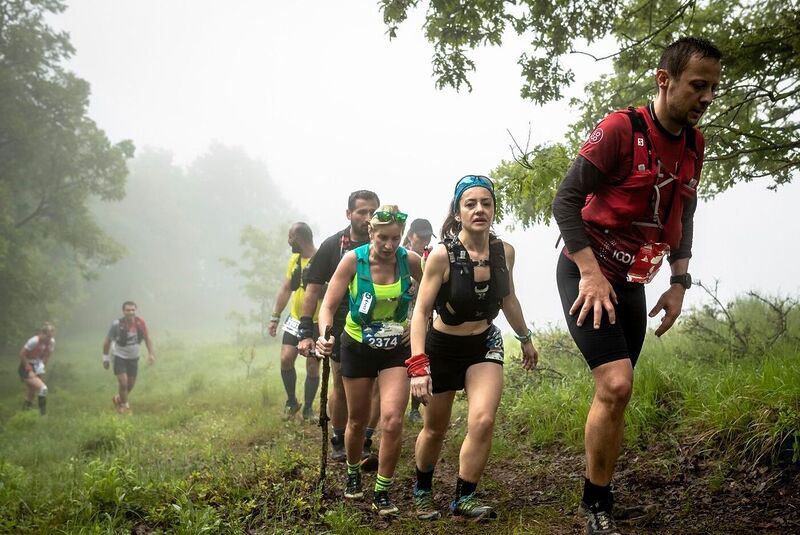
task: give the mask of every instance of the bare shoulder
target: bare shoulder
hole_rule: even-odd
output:
[[[431,269],[444,269],[449,263],[447,249],[443,243],[438,243],[429,254],[426,260],[426,270]]]
[[[505,241],[502,241],[503,244],[506,263],[509,268],[513,268],[515,260],[515,250],[513,246],[509,243]]]

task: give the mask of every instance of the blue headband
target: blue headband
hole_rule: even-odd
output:
[[[492,181],[487,177],[479,175],[466,175],[459,180],[455,187],[453,199],[451,203],[451,212],[456,215],[460,199],[465,191],[473,187],[482,187],[487,189],[491,193],[493,201],[496,207],[496,200]]]

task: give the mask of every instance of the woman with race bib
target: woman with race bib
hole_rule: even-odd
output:
[[[319,329],[322,334],[331,325],[335,309],[347,292],[349,299],[349,311],[341,341],[341,372],[347,397],[348,419],[345,435],[347,458],[347,478],[345,497],[352,499],[363,497],[360,464],[367,423],[369,419],[371,394],[376,378],[380,391],[380,427],[382,431],[379,453],[379,463],[372,508],[381,516],[397,514],[398,510],[388,497],[400,453],[403,417],[409,394],[409,383],[404,362],[410,354],[408,344],[408,313],[411,300],[411,279],[421,280],[421,256],[400,246],[407,216],[394,205],[384,205],[375,212],[369,223],[370,242],[345,254],[330,282],[319,314]],[[333,349],[333,338],[325,339],[324,334],[317,340],[317,352],[327,357]]]
[[[457,182],[448,215],[441,232],[443,240],[427,257],[423,279],[417,296],[411,330],[411,348],[413,356],[407,361],[412,393],[426,404],[423,427],[416,441],[415,455],[417,480],[413,490],[417,518],[429,520],[439,518],[440,513],[432,499],[433,472],[449,425],[452,406],[456,392],[463,389],[467,395],[467,433],[462,444],[454,499],[449,507],[454,516],[475,520],[494,518],[493,508],[478,502],[475,492],[490,452],[495,417],[502,393],[504,352],[502,334],[492,322],[501,309],[521,343],[523,367],[529,370],[537,364],[538,356],[516,295],[513,282],[514,248],[496,237],[490,229],[495,216],[495,196],[491,180],[484,176],[467,175]],[[437,315],[428,331],[427,320],[435,309]]]

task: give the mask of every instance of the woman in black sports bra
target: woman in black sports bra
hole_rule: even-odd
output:
[[[495,213],[495,197],[491,180],[483,176],[467,175],[456,184],[450,211],[441,233],[444,240],[428,256],[416,302],[411,329],[411,357],[407,361],[412,393],[426,403],[423,428],[416,441],[415,455],[417,475],[414,494],[417,518],[434,519],[441,516],[432,499],[432,476],[449,423],[452,405],[456,392],[464,388],[468,397],[467,434],[462,444],[455,498],[449,507],[453,515],[477,520],[494,518],[492,507],[478,503],[474,493],[489,456],[495,417],[502,393],[504,356],[502,334],[492,322],[501,309],[521,342],[523,367],[533,369],[538,358],[513,285],[514,248],[490,232]],[[435,309],[437,313],[430,331],[426,331],[427,319]]]

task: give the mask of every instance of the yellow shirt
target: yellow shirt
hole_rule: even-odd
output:
[[[294,253],[290,258],[287,266],[286,277],[290,281],[297,270],[299,270],[298,274],[301,285],[293,293],[291,300],[290,314],[292,318],[299,320],[302,314],[302,307],[304,299],[305,290],[302,284],[302,280],[303,274],[310,262],[310,258],[302,258],[299,253]],[[318,316],[321,303],[321,300],[318,300],[316,310],[313,317],[314,324],[318,321]]]

